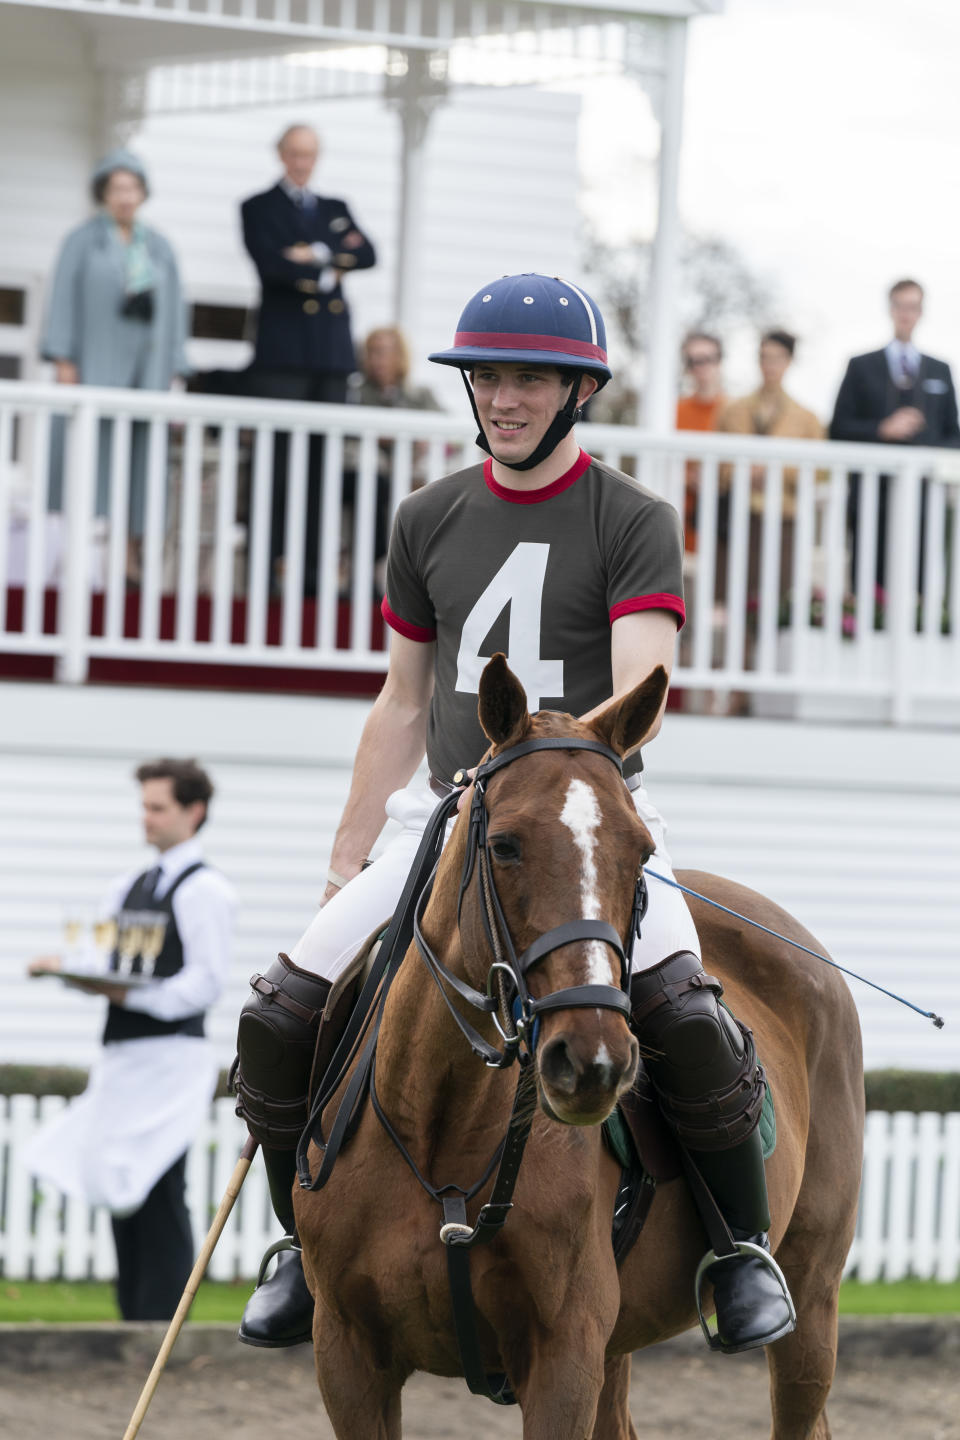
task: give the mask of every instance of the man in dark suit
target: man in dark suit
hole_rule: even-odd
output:
[[[345,201],[316,194],[307,187],[319,154],[319,138],[310,127],[300,124],[288,127],[277,144],[284,172],[276,186],[242,202],[243,241],[259,273],[262,293],[254,361],[250,372],[251,392],[270,398],[315,402],[344,403],[349,375],[356,367],[348,311],[340,283],[343,274],[375,265],[374,246],[358,227]],[[322,443],[313,437],[310,448],[307,518],[306,589],[315,589]],[[275,449],[271,547],[272,561],[283,552],[288,437],[278,435]]]
[[[913,333],[922,315],[924,293],[920,283],[906,278],[893,285],[888,296],[895,337],[882,349],[852,358],[840,387],[829,431],[830,439],[862,442],[960,447],[960,428],[955,390],[948,363],[922,354],[913,343]],[[880,483],[877,544],[876,579],[881,586],[885,578],[888,496],[890,477],[883,476]],[[848,528],[855,570],[859,506],[860,476],[851,474],[848,504]],[[923,487],[921,526],[925,517],[927,486]]]

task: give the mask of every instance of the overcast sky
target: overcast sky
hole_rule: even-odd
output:
[[[927,314],[917,337],[923,350],[960,365],[960,196],[958,192],[960,5],[957,0],[727,0],[725,14],[698,19],[690,25],[680,202],[683,221],[692,230],[722,234],[736,244],[753,268],[767,278],[782,302],[776,320],[800,335],[802,346],[788,383],[795,396],[827,418],[848,355],[881,346],[889,337],[884,295],[891,280],[913,274],[927,286]],[[587,210],[617,239],[650,232],[657,134],[646,103],[626,82],[614,90],[607,80],[586,93],[581,161]],[[731,392],[754,384],[752,359],[744,336],[727,366]]]

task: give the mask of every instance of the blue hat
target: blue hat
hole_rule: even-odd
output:
[[[119,170],[127,171],[133,174],[140,180],[145,192],[149,193],[148,177],[143,162],[127,148],[116,148],[100,159],[93,170],[91,177],[91,185],[95,187],[100,182]]]
[[[502,277],[475,294],[463,310],[451,348],[428,355],[431,361],[467,370],[484,361],[558,365],[590,374],[598,380],[598,389],[612,377],[607,360],[604,322],[596,304],[582,289],[563,279],[533,273]]]

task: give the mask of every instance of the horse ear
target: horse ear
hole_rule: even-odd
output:
[[[489,660],[482,673],[479,686],[479,720],[486,736],[495,745],[518,743],[530,731],[531,723],[525,692],[520,682],[510,669],[503,654],[499,652]]]
[[[628,694],[611,703],[589,723],[599,738],[621,756],[627,754],[646,734],[660,710],[668,685],[667,673],[662,664],[658,666]]]

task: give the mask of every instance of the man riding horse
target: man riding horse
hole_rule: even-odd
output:
[[[477,764],[488,745],[476,716],[480,675],[490,654],[501,649],[526,690],[530,711],[553,708],[589,719],[662,664],[669,675],[683,615],[681,527],[675,509],[632,478],[590,458],[572,429],[585,402],[610,379],[602,316],[579,287],[556,277],[528,274],[501,278],[474,295],[462,313],[452,347],[429,358],[460,369],[488,459],[407,496],[398,509],[390,544],[383,614],[393,633],[388,674],[364,728],[320,910],[288,958],[283,953],[255,983],[238,1025],[238,1109],[262,1147],[275,1212],[289,1239],[272,1277],[260,1284],[244,1310],[239,1339],[257,1346],[285,1346],[311,1340],[313,1308],[296,1241],[292,1199],[298,1139],[307,1122],[314,1053],[329,1057],[347,1021],[350,1006],[327,1007],[331,988],[355,958],[374,920],[392,914],[437,797],[449,794],[460,771]],[[696,1162],[735,1238],[769,1249],[767,1193],[758,1123],[764,1084],[741,1028],[719,1001],[722,985],[703,971],[696,929],[682,892],[661,884],[654,885],[633,957],[632,1023],[666,1120]],[[710,1266],[721,1346],[728,1352],[766,1345],[791,1331],[795,1322],[780,1282],[755,1253],[745,1252]],[[623,766],[636,809],[655,841],[655,869],[671,878],[662,819],[646,793],[639,745]],[[403,828],[372,864],[366,860],[387,814]],[[568,817],[589,847],[590,816]],[[429,785],[414,776],[426,751]],[[640,744],[659,733],[662,709]]]

